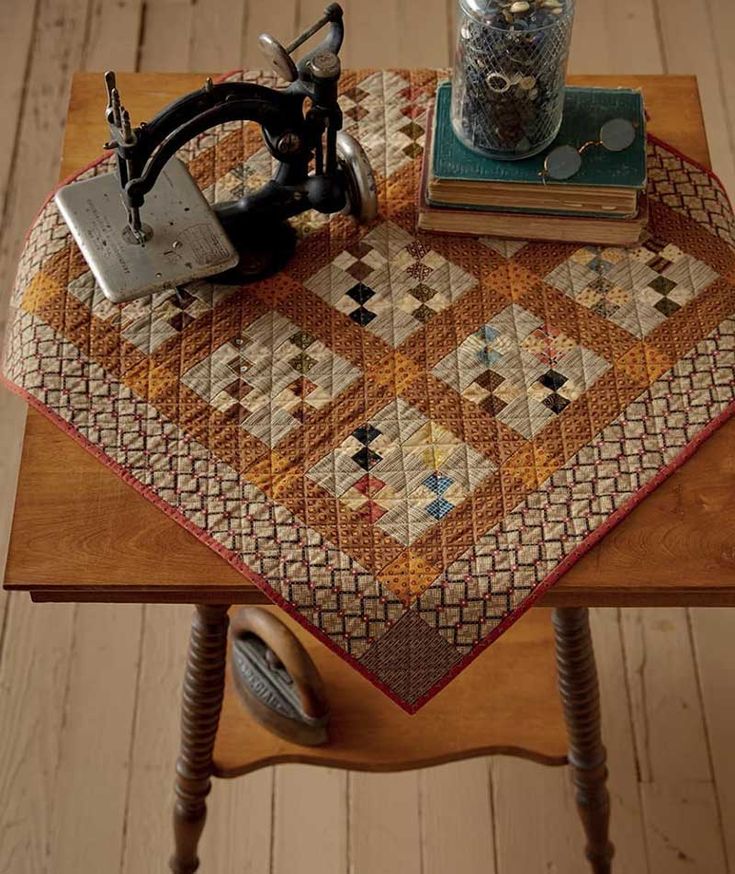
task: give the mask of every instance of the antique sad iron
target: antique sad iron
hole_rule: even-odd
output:
[[[127,301],[213,275],[217,282],[242,284],[268,276],[281,268],[292,254],[296,237],[287,220],[311,208],[325,214],[343,212],[364,223],[377,214],[376,186],[367,156],[354,138],[342,131],[342,115],[337,99],[341,67],[338,55],[344,36],[342,8],[336,3],[327,7],[323,16],[286,48],[266,33],[259,40],[277,73],[290,84],[280,90],[248,82],[205,83],[204,87],[171,103],[150,121],[133,128],[128,111],[123,107],[113,72],[105,73],[107,96],[106,116],[111,136],[105,147],[115,151],[118,171],[67,185],[57,192],[55,201],[104,294],[114,302]],[[185,166],[173,156],[187,142],[215,126],[242,119],[260,123],[266,147],[277,163],[273,178],[262,187],[234,201],[209,205]],[[324,26],[328,29],[323,41],[296,63],[291,54]]]
[[[329,710],[322,681],[316,666],[296,636],[273,613],[259,607],[247,607],[240,610],[233,619],[231,631],[232,641],[231,666],[235,686],[243,703],[253,718],[271,732],[293,743],[309,746],[321,745],[328,741],[327,728]]]

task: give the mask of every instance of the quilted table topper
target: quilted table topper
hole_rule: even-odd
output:
[[[345,128],[361,141],[379,178],[380,216],[368,227],[311,213],[296,221],[301,238],[295,256],[280,275],[241,289],[203,282],[119,306],[104,299],[52,201],[47,202],[29,233],[18,271],[4,365],[7,382],[137,488],[212,547],[409,712],[414,712],[499,634],[735,409],[735,263],[733,215],[717,180],[657,140],[649,143],[651,232],[637,248],[623,249],[426,234],[417,230],[417,198],[428,108],[443,72],[398,70],[347,72],[341,81]],[[271,160],[256,126],[237,122],[199,137],[181,155],[209,199],[233,199],[271,176]],[[109,156],[81,173],[80,178],[112,171]],[[239,73],[234,78],[276,84],[269,74]]]

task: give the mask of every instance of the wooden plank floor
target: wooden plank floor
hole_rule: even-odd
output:
[[[0,874],[62,874],[119,871],[123,874],[163,873],[169,844],[172,763],[177,744],[178,698],[189,611],[179,607],[32,605],[26,595],[0,595]],[[580,833],[565,772],[510,759],[481,760],[395,776],[350,775],[290,766],[215,786],[202,851],[204,872],[251,874],[447,874],[585,874]],[[735,659],[735,611],[597,611],[593,617],[610,759],[614,838],[618,847],[616,870],[628,874],[735,874]],[[260,65],[254,38],[266,28],[285,40],[320,13],[325,0],[29,0],[3,4],[0,32],[0,320],[24,230],[56,177],[69,76],[74,69],[207,70]],[[579,0],[571,68],[576,72],[690,72],[698,74],[715,167],[731,191],[735,191],[735,8],[729,0]],[[453,0],[343,0],[349,29],[343,59],[346,66],[441,66],[449,64]],[[11,511],[23,405],[0,392],[0,564]]]

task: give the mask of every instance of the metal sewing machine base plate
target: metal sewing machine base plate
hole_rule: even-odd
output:
[[[146,198],[142,219],[149,236],[142,242],[136,240],[129,228],[117,174],[111,172],[66,186],[57,192],[55,199],[60,210],[105,296],[115,303],[128,301],[228,270],[238,263],[239,257],[213,210],[204,197],[183,163],[174,158],[169,161]]]

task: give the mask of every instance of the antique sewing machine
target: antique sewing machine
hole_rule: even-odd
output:
[[[107,96],[106,116],[111,136],[105,147],[115,152],[117,171],[67,185],[56,194],[56,202],[104,294],[114,302],[124,302],[210,276],[218,282],[244,284],[272,274],[284,266],[295,246],[295,234],[287,220],[311,208],[325,214],[343,212],[362,222],[370,221],[377,213],[375,182],[367,157],[357,141],[342,130],[342,116],[337,97],[341,68],[338,54],[344,38],[343,11],[336,2],[327,7],[322,17],[285,48],[274,37],[263,33],[258,40],[275,70],[288,84],[280,90],[249,82],[206,82],[202,88],[173,102],[148,122],[134,127],[121,100],[114,73],[105,73]],[[185,143],[218,125],[243,119],[261,125],[264,142],[275,162],[275,174],[266,184],[234,201],[210,205],[176,153]],[[328,32],[318,45],[296,62],[291,55],[325,26]]]
[[[267,33],[259,41],[277,74],[289,84],[280,90],[249,82],[206,82],[202,88],[173,102],[148,122],[134,127],[120,97],[114,72],[104,74],[107,93],[106,117],[111,137],[106,147],[114,152],[117,171],[66,185],[56,193],[57,204],[105,296],[114,302],[125,302],[209,276],[222,283],[246,284],[278,271],[292,254],[296,235],[287,220],[311,208],[325,214],[341,212],[367,223],[377,214],[376,187],[368,159],[355,139],[341,130],[342,116],[337,97],[341,69],[338,55],[344,36],[342,8],[336,3],[327,7],[323,16],[285,48]],[[232,656],[234,683],[251,715],[273,732],[303,746],[327,742],[328,707],[320,677],[311,659],[286,626],[268,612],[250,607],[233,621]],[[273,177],[260,188],[234,201],[210,205],[176,152],[189,141],[216,126],[241,119],[258,123],[276,168]],[[325,26],[325,39],[296,63],[293,52]]]

